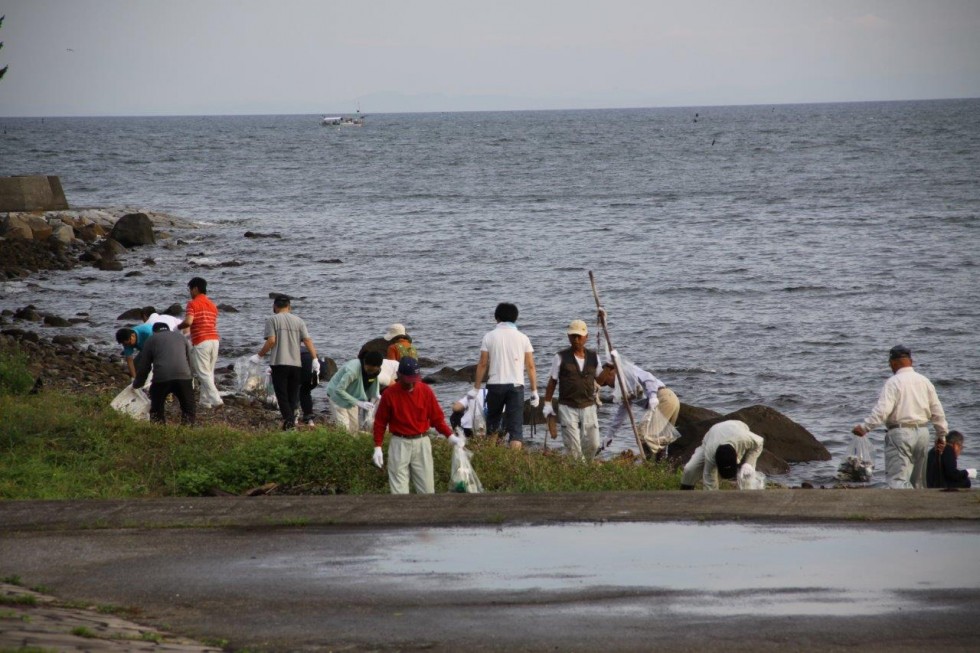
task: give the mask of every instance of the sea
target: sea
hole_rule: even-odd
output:
[[[179,244],[130,253],[123,262],[138,278],[84,267],[0,284],[3,309],[29,304],[66,317],[87,311],[92,322],[78,328],[98,349],[112,353],[118,314],[134,306],[185,303],[189,277],[204,276],[213,300],[239,309],[221,315],[222,366],[259,348],[272,293],[289,293],[321,353],[342,363],[394,321],[405,324],[421,355],[438,362],[426,371],[474,364],[498,301],[519,306],[519,325],[533,343],[541,393],[553,355],[567,344],[565,329],[573,318],[595,324],[596,305],[588,274],[593,271],[613,345],[623,356],[660,377],[684,402],[726,413],[759,403],[775,408],[805,427],[831,451],[835,460],[796,465],[776,482],[828,484],[851,443],[850,429],[870,411],[889,372],[887,350],[900,342],[911,348],[917,369],[934,381],[951,426],[967,435],[960,466],[980,468],[980,282],[980,99],[936,101],[474,113],[369,114],[363,127],[322,127],[318,115],[49,118],[0,118],[0,175],[58,174],[71,207],[130,206],[169,213],[201,224],[199,229],[178,233]],[[459,383],[434,386],[446,410],[468,387]],[[883,485],[882,430],[873,433],[878,467],[873,485]],[[615,455],[634,443],[624,429],[605,456]],[[599,410],[603,426],[614,412],[608,404]],[[244,238],[247,231],[282,237]],[[543,445],[540,425],[533,440]],[[313,395],[324,406],[323,389]]]

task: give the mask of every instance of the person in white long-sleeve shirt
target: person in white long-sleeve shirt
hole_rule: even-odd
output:
[[[618,360],[621,367],[627,393],[631,400],[642,392],[645,398],[645,409],[650,410],[658,409],[672,426],[676,423],[680,408],[680,402],[675,393],[667,387],[665,383],[651,373],[626,360],[621,359],[614,351],[614,359]],[[608,446],[628,415],[627,404],[621,403],[612,421],[608,427],[605,441]],[[602,373],[596,379],[600,386],[615,387],[617,377],[616,366],[607,362],[603,367]],[[651,452],[661,453],[659,445],[644,442],[645,454],[647,458]]]
[[[889,363],[893,374],[884,384],[876,404],[864,421],[853,428],[852,432],[858,436],[864,436],[879,426],[884,425],[887,430],[884,440],[887,485],[892,488],[926,488],[926,467],[929,445],[928,423],[932,422],[938,440],[944,440],[948,431],[948,427],[943,408],[933,385],[927,378],[914,370],[910,348],[898,344],[889,351]]]
[[[751,431],[747,424],[738,420],[726,420],[712,426],[705,435],[702,442],[684,468],[681,483],[681,489],[693,490],[697,480],[701,479],[705,490],[719,490],[719,476],[726,479],[735,479],[741,466],[744,472],[754,472],[756,463],[763,450],[764,439]]]

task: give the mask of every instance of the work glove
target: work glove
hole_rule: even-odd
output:
[[[555,415],[555,412],[551,402],[546,402],[542,410],[543,415],[546,419],[550,417]]]
[[[537,391],[531,393],[530,405],[535,408],[539,406],[540,400]]]
[[[263,361],[262,360],[258,355],[259,354],[253,354],[253,355],[249,357],[248,362],[252,364],[259,364]]]
[[[381,447],[375,447],[373,453],[372,460],[373,464],[379,468],[379,469],[383,469],[384,465],[384,461],[383,452]]]
[[[647,405],[648,410],[653,410],[657,408],[659,401],[656,394],[651,394],[648,398],[648,407]]]
[[[478,392],[475,388],[471,388],[467,393],[466,396],[470,399],[475,399],[477,396]]]
[[[464,448],[466,443],[465,436],[455,435],[451,435],[447,438],[448,442],[452,444],[457,447]]]
[[[320,373],[320,369],[321,369],[319,360],[316,358],[312,359],[311,369],[313,376],[318,378]]]
[[[972,479],[976,479],[977,477],[977,469],[974,469],[970,468],[966,470],[968,478]]]
[[[360,408],[366,411],[371,411],[374,407],[374,403],[367,401],[358,401],[356,405]]]
[[[745,478],[751,478],[755,473],[755,469],[750,463],[746,463],[741,465],[739,472],[740,477]]]

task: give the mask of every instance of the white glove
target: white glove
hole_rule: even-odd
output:
[[[360,408],[366,411],[371,411],[374,407],[374,403],[367,401],[358,401],[356,405]]]
[[[379,469],[383,469],[384,465],[384,461],[383,452],[381,447],[375,447],[373,453],[372,460],[373,464],[379,468]]]
[[[745,463],[740,468],[739,475],[743,478],[751,478],[755,473],[755,469],[751,464]]]
[[[466,396],[470,399],[475,399],[477,396],[477,391],[475,388],[471,388],[467,393]]]
[[[319,360],[316,358],[312,358],[312,365],[311,369],[313,376],[318,378],[320,373],[320,369],[321,369]]]
[[[258,355],[259,354],[253,354],[253,355],[249,357],[248,362],[252,364],[259,364],[263,361],[262,360]]]
[[[537,391],[531,393],[530,405],[535,408],[539,406],[540,400]]]
[[[658,407],[659,401],[657,396],[654,394],[648,397],[648,405],[647,407],[650,411]]]
[[[547,402],[544,406],[542,410],[543,415],[546,419],[556,414],[551,402]]]
[[[466,442],[465,436],[461,436],[453,434],[455,435],[450,435],[447,439],[449,443],[461,448],[465,447]]]
[[[976,479],[977,477],[977,469],[968,468],[966,470],[968,478],[972,479]]]

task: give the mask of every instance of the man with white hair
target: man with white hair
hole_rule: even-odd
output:
[[[926,488],[926,471],[929,442],[928,423],[933,423],[938,440],[945,440],[948,428],[943,408],[932,383],[924,376],[914,370],[910,348],[898,344],[889,351],[889,365],[893,374],[884,384],[876,404],[864,421],[851,429],[854,434],[862,437],[883,424],[887,430],[884,440],[886,475],[889,488]]]

